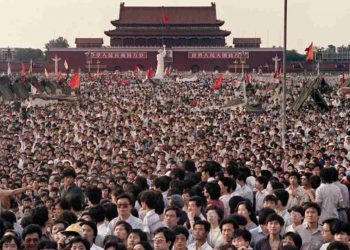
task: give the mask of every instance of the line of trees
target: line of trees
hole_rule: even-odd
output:
[[[15,61],[31,61],[29,60],[38,61],[42,61],[47,59],[48,51],[49,49],[54,48],[68,48],[69,46],[68,40],[62,37],[58,37],[57,39],[53,39],[49,41],[49,42],[45,44],[45,51],[40,50],[42,49],[22,48],[16,49],[12,57]]]

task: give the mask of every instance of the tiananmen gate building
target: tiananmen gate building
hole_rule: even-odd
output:
[[[275,63],[271,58],[275,57],[282,58],[283,52],[282,48],[260,48],[261,38],[233,38],[233,46],[226,46],[225,38],[232,32],[220,29],[224,22],[218,19],[216,13],[216,5],[212,2],[210,6],[188,7],[133,7],[120,3],[119,19],[110,21],[115,28],[104,32],[110,39],[110,46],[103,46],[103,38],[76,38],[76,48],[51,48],[48,55],[52,58],[56,56],[62,59],[58,63],[60,71],[64,68],[63,64],[65,59],[71,69],[80,69],[87,72],[89,67],[93,73],[98,69],[111,71],[118,70],[133,70],[137,67],[144,69],[151,67],[156,68],[157,63],[156,56],[159,50],[166,44],[167,54],[165,60],[166,66],[170,66],[180,71],[197,71],[201,70],[212,71],[216,70],[221,71],[229,70],[241,72],[243,66],[246,72],[260,69],[264,72],[273,72]]]

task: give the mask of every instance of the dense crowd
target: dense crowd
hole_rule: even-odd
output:
[[[221,108],[237,97],[242,97],[242,91],[232,76],[226,77],[220,89],[212,92],[210,77],[202,76],[195,82],[179,82],[168,80],[164,83],[148,82],[129,84],[110,74],[101,81],[82,81],[77,102],[64,102],[36,107],[29,101],[19,110],[9,103],[0,103],[0,199],[0,250],[53,250],[60,249],[83,250],[152,250],[173,250],[298,249],[306,250],[333,249],[350,249],[350,225],[348,221],[350,176],[350,122],[348,98],[336,94],[337,86],[333,83],[333,90],[323,95],[331,110],[323,113],[309,98],[300,111],[294,111],[290,108],[300,91],[301,76],[289,75],[287,103],[287,130],[285,146],[281,142],[281,121],[280,102],[275,90],[276,86],[265,82],[254,81],[251,87],[249,100],[260,100],[263,109],[253,113],[240,108]]]

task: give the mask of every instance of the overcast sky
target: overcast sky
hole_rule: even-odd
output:
[[[104,37],[104,45],[109,45],[109,39],[103,32],[114,28],[109,21],[118,18],[120,1],[114,0],[0,0],[0,47],[28,47],[44,49],[44,44],[50,40],[62,36],[67,38],[70,45],[74,46],[74,38],[79,37]],[[326,47],[329,43],[337,46],[350,44],[350,0],[288,0],[288,43],[287,48],[303,51],[312,40],[315,45]],[[280,47],[283,43],[283,0],[216,0],[217,18],[225,21],[223,28],[232,32],[226,41],[228,45],[232,45],[232,37],[261,37],[263,47],[276,45]],[[126,6],[210,6],[211,1],[199,0],[125,0]]]

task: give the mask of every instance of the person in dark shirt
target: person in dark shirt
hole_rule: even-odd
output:
[[[62,174],[64,183],[62,187],[61,188],[61,198],[70,201],[72,196],[74,196],[78,195],[80,198],[82,203],[84,203],[84,194],[82,190],[75,184],[76,173],[74,169],[70,167],[64,169]]]

